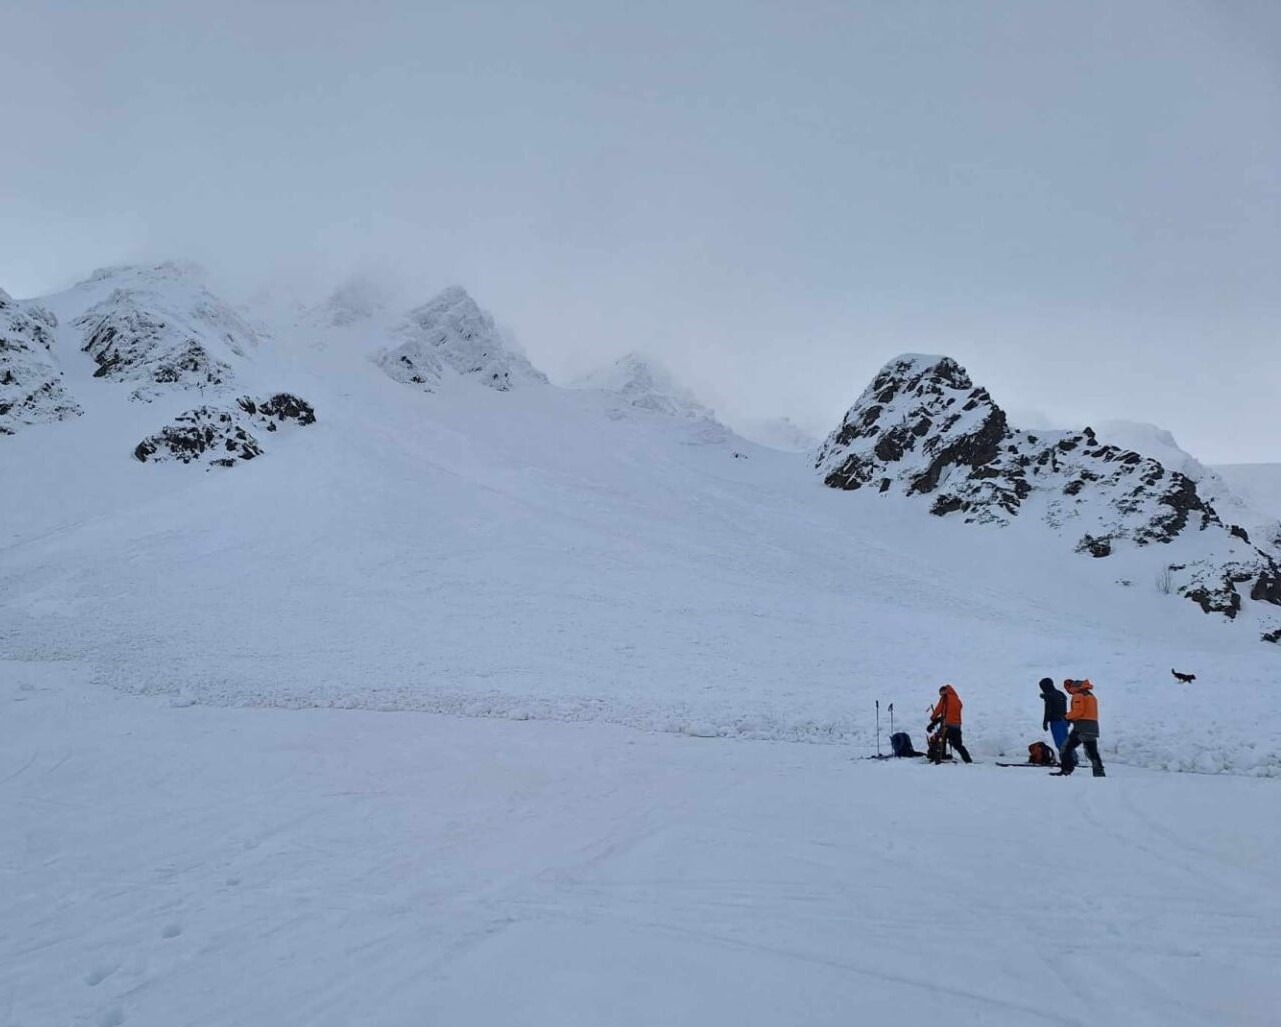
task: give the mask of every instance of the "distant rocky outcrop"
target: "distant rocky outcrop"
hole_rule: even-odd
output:
[[[1140,547],[1196,539],[1196,544],[1177,549],[1168,566],[1170,589],[1198,603],[1204,610],[1236,618],[1245,597],[1281,608],[1281,569],[1271,556],[1251,543],[1247,530],[1224,522],[1188,476],[1138,452],[1105,443],[1089,427],[1079,431],[1021,431],[1008,425],[1005,413],[959,364],[948,357],[905,355],[886,364],[819,450],[816,467],[829,487],[922,497],[936,516],[956,515],[968,522],[1003,525],[1020,515],[1038,516],[1057,533],[1067,536],[1077,551],[1100,559],[1110,556],[1122,545]]]
[[[53,314],[38,305],[16,301],[0,289],[0,435],[9,435],[28,425],[57,421],[78,416],[82,410],[65,390],[62,372],[52,351],[53,335],[57,322]]]
[[[429,392],[437,390],[447,375],[456,375],[475,380],[498,391],[506,391],[519,386],[547,383],[546,377],[504,340],[492,317],[478,306],[463,288],[455,286],[446,289],[429,302],[409,312],[394,333],[402,342],[377,354],[375,360],[391,378]]]
[[[1202,463],[1181,447],[1171,432],[1152,424],[1123,420],[1109,420],[1095,424],[1096,434],[1100,441],[1143,454],[1160,462],[1167,470],[1179,472],[1196,483],[1198,493],[1204,501],[1212,506],[1222,520],[1245,527],[1249,532],[1253,541],[1258,542],[1279,529],[1277,515],[1252,505],[1245,496],[1237,492],[1220,473]]]
[[[238,462],[251,460],[263,454],[263,446],[254,431],[273,433],[287,426],[306,426],[316,422],[314,410],[306,401],[287,393],[279,393],[261,401],[242,396],[231,407],[200,406],[177,416],[172,423],[140,442],[134,451],[134,457],[141,462],[159,462],[204,463],[209,466],[232,467]]]
[[[234,365],[259,344],[253,328],[227,304],[208,291],[191,265],[169,263],[150,267],[109,268],[96,273],[84,286],[113,287],[72,322],[83,338],[82,348],[99,364],[94,377],[138,383],[132,398],[150,400],[162,389],[229,386],[235,379]]]

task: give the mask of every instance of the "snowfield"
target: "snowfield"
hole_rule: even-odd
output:
[[[1208,615],[1161,584],[1164,547],[1118,545],[1106,560],[1080,555],[1047,529],[1040,507],[1002,527],[937,517],[910,496],[826,488],[809,455],[758,446],[688,409],[688,396],[663,375],[645,375],[644,404],[611,389],[550,386],[460,289],[423,306],[410,342],[420,382],[399,381],[374,359],[407,344],[404,317],[361,302],[268,327],[212,302],[181,265],[107,272],[39,304],[57,315],[48,351],[81,415],[0,437],[0,1025],[21,1025],[783,1024],[868,1023],[936,1016],[971,1024],[1274,1024],[1281,1004],[1281,885],[1277,882],[1280,646],[1260,643],[1262,603],[1247,600],[1235,621]],[[1100,705],[1106,781],[994,767],[1043,737],[1038,678],[1091,677]],[[255,430],[232,466],[134,459],[141,441],[281,393],[315,411],[315,422]],[[153,347],[117,342],[137,359],[125,381],[98,376],[77,322],[116,295],[118,275],[180,314]],[[974,768],[865,761],[889,736],[889,709],[921,748],[926,708],[944,681],[959,689]],[[224,383],[165,382],[166,361],[234,316],[256,340],[219,357],[235,374]]]
[[[493,1025],[836,1025],[945,1020],[956,1025],[1272,1025],[1281,1002],[1281,901],[1274,860],[1281,838],[1274,781],[1156,773],[1113,764],[1108,780],[1048,778],[1041,770],[850,760],[842,747],[694,739],[613,727],[320,710],[283,711],[176,706],[92,687],[59,667],[11,665],[0,691],[0,868],[0,1022],[17,1027],[74,1024],[162,1027]]]

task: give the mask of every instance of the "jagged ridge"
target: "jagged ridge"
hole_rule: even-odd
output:
[[[820,449],[816,466],[828,486],[849,491],[871,486],[883,493],[931,496],[931,513],[942,516],[960,512],[967,522],[1007,524],[1033,501],[1048,526],[1076,537],[1076,551],[1102,558],[1123,542],[1138,546],[1172,542],[1192,532],[1209,533],[1212,553],[1170,566],[1171,589],[1198,603],[1204,610],[1233,618],[1241,611],[1241,586],[1249,584],[1249,598],[1281,607],[1281,569],[1269,555],[1251,544],[1245,529],[1222,523],[1214,508],[1199,495],[1195,481],[1142,454],[1100,442],[1090,427],[1078,432],[1027,432],[1010,428],[1003,410],[949,357],[905,355],[887,363]]]

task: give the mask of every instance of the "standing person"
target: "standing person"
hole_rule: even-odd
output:
[[[1098,749],[1099,727],[1097,701],[1093,694],[1093,686],[1089,680],[1065,680],[1064,687],[1071,696],[1071,707],[1065,717],[1072,725],[1066,746],[1061,750],[1061,775],[1066,776],[1073,772],[1077,764],[1075,750],[1083,745],[1092,765],[1094,777],[1106,776]]]
[[[1067,695],[1055,688],[1051,678],[1045,677],[1040,680],[1039,685],[1044,702],[1043,729],[1051,732],[1056,751],[1062,751],[1068,739],[1068,724],[1066,719],[1067,707]]]
[[[939,688],[940,699],[932,711],[931,730],[937,725],[944,725],[946,740],[967,764],[973,762],[962,740],[962,701],[950,683]]]

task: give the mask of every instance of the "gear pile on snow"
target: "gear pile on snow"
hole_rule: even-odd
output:
[[[246,396],[237,400],[234,408],[217,408],[202,406],[178,415],[170,425],[143,440],[134,450],[134,457],[141,462],[206,462],[209,466],[232,467],[239,461],[251,460],[263,454],[263,448],[251,429],[275,432],[289,424],[304,426],[315,423],[315,412],[308,403],[291,394],[279,393],[261,402]]]
[[[488,387],[501,391],[528,384],[546,384],[546,377],[504,341],[491,316],[480,308],[463,288],[455,286],[446,289],[429,302],[411,311],[395,332],[404,343],[376,354],[375,360],[392,379],[432,392],[436,390],[448,372],[477,380]]]
[[[98,271],[85,285],[101,283],[111,290],[72,323],[83,334],[83,348],[99,365],[94,377],[140,383],[131,398],[153,400],[160,386],[204,387],[225,385],[234,381],[233,366],[259,343],[253,329],[231,308],[208,291],[198,280],[198,271],[187,265],[167,263],[152,267],[120,267]]]
[[[1101,442],[1089,427],[1079,431],[1022,431],[1009,427],[1005,413],[954,359],[939,356],[903,355],[885,365],[819,451],[816,465],[828,487],[849,490],[872,488],[879,492],[928,498],[931,512],[940,516],[956,514],[973,523],[1007,525],[1014,517],[1031,512],[1071,539],[1077,551],[1104,559],[1122,546],[1139,547],[1177,542],[1166,565],[1169,589],[1194,601],[1204,610],[1234,618],[1242,611],[1244,598],[1281,607],[1281,568],[1271,556],[1252,544],[1245,529],[1225,523],[1189,477],[1139,453]],[[1261,616],[1266,641],[1281,641],[1281,614],[1274,610]]]
[[[63,385],[63,375],[51,351],[53,329],[57,323],[52,313],[36,305],[19,303],[0,289],[0,435],[11,435],[24,426],[61,420],[81,414],[81,408],[67,393]]]

